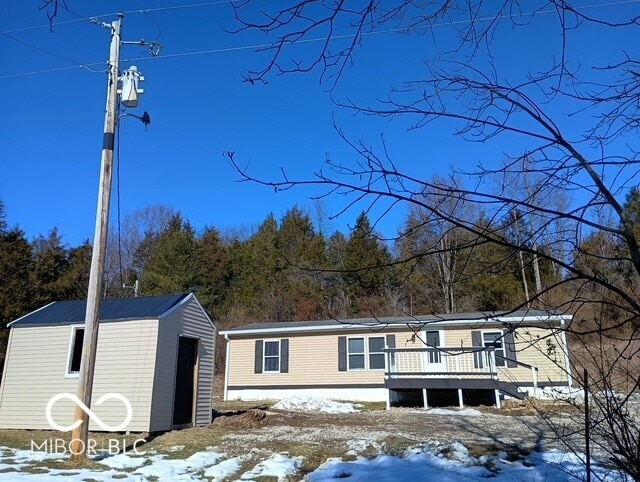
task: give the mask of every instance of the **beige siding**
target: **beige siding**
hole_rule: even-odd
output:
[[[285,334],[267,337],[230,335],[230,350],[228,384],[229,389],[271,387],[328,386],[333,385],[384,384],[384,370],[338,371],[338,336],[357,337],[385,336],[392,333],[396,335],[396,348],[424,348],[419,337],[413,337],[413,332],[406,328],[378,333],[373,333],[369,330],[332,333]],[[544,328],[521,328],[516,330],[517,361],[538,367],[538,382],[567,382],[566,367],[561,335]],[[284,338],[289,339],[289,373],[254,373],[255,340],[276,340]],[[471,327],[439,327],[443,333],[443,347],[448,348],[471,348]],[[396,371],[423,372],[423,354],[416,352],[396,353]],[[532,383],[531,370],[524,367],[500,369],[500,380],[527,383]],[[555,347],[555,355],[547,356],[547,338]],[[483,327],[480,331],[496,331],[502,327]]]
[[[51,397],[62,392],[76,394],[78,378],[66,375],[72,325],[57,326],[17,327],[11,329],[11,342],[4,371],[4,381],[0,397],[0,428],[49,429],[45,416],[46,406]],[[113,426],[120,424],[127,414],[121,402],[112,399],[98,406],[94,403],[105,393],[116,392],[128,397],[133,409],[133,418],[127,429],[131,431],[145,431],[149,430],[150,402],[156,353],[157,321],[145,320],[100,324],[93,392],[93,410],[103,422]],[[59,425],[69,425],[73,419],[73,403],[68,400],[61,400],[53,406],[52,416]],[[90,430],[99,429],[95,424],[90,423]]]
[[[526,328],[516,328],[515,333],[516,355],[517,361],[533,366],[538,368],[538,379],[540,383],[547,382],[564,382],[568,380],[562,338],[560,331],[536,327],[528,327]],[[448,328],[445,332],[445,346],[451,348],[472,346],[470,328]],[[499,368],[499,376],[500,380],[527,383],[532,383],[532,376],[531,369],[519,366],[514,368]],[[485,327],[476,329],[483,332],[503,330],[501,327]],[[548,353],[548,345],[547,341],[556,348],[554,353]]]
[[[206,318],[201,308],[195,298],[191,298],[165,318],[160,320],[160,328],[158,340],[158,355],[156,371],[156,379],[153,396],[152,417],[152,431],[167,430],[171,428],[172,424],[175,381],[179,335],[187,336],[199,339],[196,409],[195,421],[197,425],[205,425],[211,423],[211,410],[212,386],[214,362],[214,329]]]
[[[228,385],[232,387],[245,386],[260,387],[278,385],[329,385],[384,384],[384,370],[370,370],[338,371],[338,334],[324,334],[291,335],[276,337],[231,339],[231,356],[229,360],[230,373],[228,379]],[[255,339],[261,339],[266,341],[277,340],[288,337],[289,343],[289,373],[254,373]],[[396,334],[397,339],[405,334],[395,332],[373,333],[368,329],[361,332],[351,332],[342,335],[349,337],[377,337],[392,333]]]

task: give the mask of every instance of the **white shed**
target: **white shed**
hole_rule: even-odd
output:
[[[154,432],[168,430],[178,426],[205,425],[211,423],[211,403],[214,362],[215,326],[193,294],[120,299],[106,299],[102,301],[91,409],[103,423],[112,427],[120,425],[127,414],[123,401],[107,396],[102,404],[97,403],[102,396],[113,393],[121,394],[131,403],[132,418],[125,431],[138,432]],[[61,398],[51,405],[49,421],[46,415],[47,406],[52,398],[61,393],[76,394],[82,350],[86,301],[62,301],[49,304],[10,323],[10,331],[0,391],[0,428],[21,429],[50,429],[50,418],[63,427],[73,423],[74,403],[69,398]],[[92,418],[89,430],[101,430]]]

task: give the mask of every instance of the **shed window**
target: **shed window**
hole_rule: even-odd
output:
[[[78,328],[73,331],[71,344],[70,349],[68,372],[70,374],[79,374],[80,369],[82,354],[84,335],[84,328]]]

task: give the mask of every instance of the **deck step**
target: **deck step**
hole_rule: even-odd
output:
[[[498,389],[505,394],[518,399],[522,400],[527,396],[526,392],[521,392],[516,384],[511,382],[498,382]]]

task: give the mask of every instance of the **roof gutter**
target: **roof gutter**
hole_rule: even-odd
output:
[[[499,317],[487,319],[478,319],[456,320],[434,321],[427,320],[402,323],[386,323],[382,322],[360,323],[348,323],[333,325],[318,325],[294,327],[276,327],[244,329],[221,331],[220,334],[225,336],[228,340],[228,335],[242,335],[290,333],[297,333],[330,331],[349,331],[367,329],[392,329],[397,328],[402,329],[411,326],[416,326],[424,325],[441,327],[454,326],[467,326],[472,327],[480,325],[503,323],[527,323],[558,322],[563,325],[565,319],[571,319],[571,315],[558,315],[556,316],[505,317]]]

